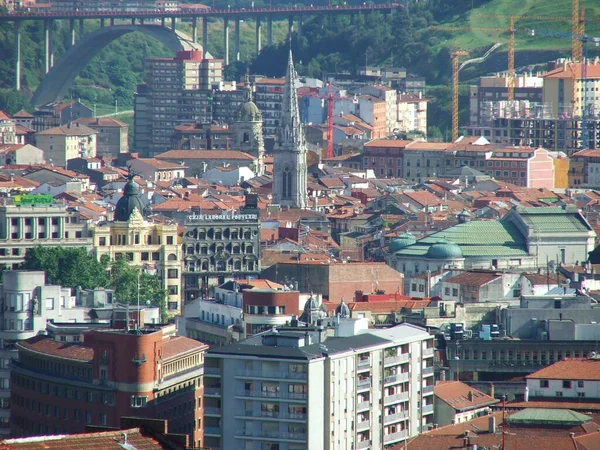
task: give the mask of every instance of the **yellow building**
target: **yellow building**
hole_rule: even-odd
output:
[[[181,285],[182,251],[178,236],[178,227],[175,221],[163,222],[143,217],[142,212],[144,207],[140,199],[137,187],[131,176],[124,189],[124,194],[117,204],[115,215],[115,221],[100,223],[94,227],[94,247],[98,260],[105,254],[113,260],[119,257],[124,257],[130,264],[156,272],[164,289],[168,291],[167,302],[167,311],[169,315],[176,315],[180,313],[181,307]]]
[[[554,182],[554,187],[563,189],[570,187],[568,181],[570,165],[570,161],[568,157],[564,156],[566,157],[553,158],[555,179]]]

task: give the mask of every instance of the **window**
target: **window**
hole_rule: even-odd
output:
[[[170,311],[179,309],[178,308],[178,302],[169,301],[167,306]]]
[[[100,420],[100,425],[106,426],[107,424],[107,418],[106,413],[101,413],[99,414]]]
[[[169,285],[168,288],[168,295],[177,295],[178,293],[178,286],[176,285]]]
[[[147,397],[145,396],[131,396],[130,402],[130,406],[133,408],[138,408],[145,407],[147,402]]]
[[[549,386],[549,381],[547,380],[542,380],[538,381],[540,382],[540,387],[543,388],[548,388]]]
[[[569,380],[563,380],[563,382],[562,384],[564,389],[570,389],[572,386],[572,382]]]
[[[173,236],[167,236],[167,245],[173,245],[173,241],[174,242]]]
[[[86,423],[87,425],[91,425],[92,423],[92,413],[88,411],[86,411]]]
[[[584,388],[584,381],[577,381],[577,387],[580,388]]]
[[[561,391],[556,391],[555,394],[556,397],[563,397],[563,392]]]
[[[169,269],[168,272],[168,278],[170,279],[174,279],[178,278],[178,270],[176,269]]]
[[[585,392],[578,392],[577,395],[578,393],[578,397],[582,398],[585,397]]]
[[[46,298],[46,309],[49,310],[54,310],[55,306],[54,305],[54,298]]]
[[[454,288],[452,288],[452,296],[457,297],[458,295],[458,289]]]

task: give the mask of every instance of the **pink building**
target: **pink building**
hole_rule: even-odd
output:
[[[550,189],[554,188],[554,165],[553,160],[546,149],[540,147],[536,149],[528,147],[509,147],[497,149],[493,152],[492,156],[487,159],[486,164],[486,173],[496,179],[520,186],[532,188],[546,188]]]

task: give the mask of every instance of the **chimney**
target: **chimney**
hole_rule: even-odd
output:
[[[471,403],[473,400],[473,391],[470,390],[468,393],[468,399]]]
[[[495,416],[489,416],[488,419],[488,432],[491,433],[495,433],[496,431],[496,420]]]
[[[489,390],[489,396],[493,398],[495,397],[495,387],[494,383],[490,383]]]

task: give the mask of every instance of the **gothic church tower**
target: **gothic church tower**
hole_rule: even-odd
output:
[[[273,203],[292,208],[298,208],[303,209],[307,207],[308,200],[307,187],[307,147],[304,130],[300,120],[299,104],[295,88],[297,80],[297,74],[294,67],[291,49],[290,48],[286,77],[281,117],[278,133],[278,146],[274,153],[273,184]]]

